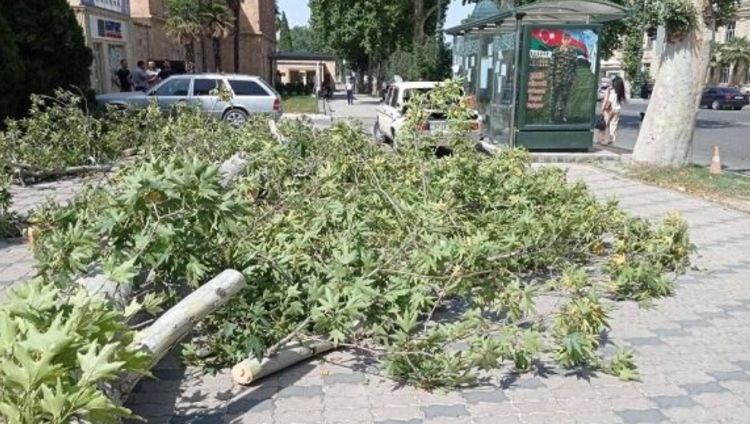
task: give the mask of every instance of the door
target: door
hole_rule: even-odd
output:
[[[116,73],[120,68],[120,61],[127,58],[124,46],[119,44],[108,44],[107,51],[108,49],[108,66],[107,73],[109,77],[108,86],[108,91],[114,91],[118,87],[113,83],[117,78]]]
[[[713,98],[716,93],[717,92],[713,89],[708,89],[703,92],[701,99],[701,105],[710,106],[713,100]]]
[[[101,43],[93,43],[92,49],[93,55],[93,64],[92,69],[93,73],[92,78],[93,82],[93,86],[97,93],[106,93],[106,88],[103,79],[105,74],[104,70],[103,47]]]
[[[385,101],[378,109],[378,120],[381,131],[390,137],[394,136],[392,129],[394,121],[397,119],[398,101],[400,90],[396,87],[391,87]]]
[[[155,98],[159,106],[162,111],[169,111],[174,106],[179,103],[187,103],[190,90],[191,79],[189,78],[172,77],[166,80],[151,91],[149,95]]]
[[[196,78],[193,80],[192,95],[192,101],[198,105],[202,111],[221,119],[224,110],[230,105],[222,100],[219,94],[223,87],[224,81],[217,78]]]

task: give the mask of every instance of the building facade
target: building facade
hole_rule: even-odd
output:
[[[277,52],[273,57],[275,68],[276,70],[273,84],[295,84],[300,83],[306,85],[313,84],[317,87],[334,86],[337,73],[336,61],[336,57],[329,55],[325,55],[302,52]]]
[[[94,59],[92,64],[91,81],[92,88],[98,92],[116,91],[117,87],[114,82],[115,73],[120,66],[120,60],[125,59],[132,61],[134,53],[133,35],[134,31],[133,25],[130,15],[130,0],[68,0],[84,33],[87,46],[92,50]]]
[[[240,34],[239,38],[240,52],[239,69],[240,73],[260,76],[270,82],[273,78],[272,56],[276,49],[275,14],[275,0],[246,0],[241,3],[241,10],[239,30]],[[167,36],[164,27],[168,13],[165,0],[131,0],[131,12],[135,33],[134,40],[136,59],[160,61],[164,59],[181,63],[185,60],[184,47],[177,44]],[[212,49],[211,40],[207,38],[195,43],[195,69],[199,72],[213,71],[217,70]],[[234,59],[234,36],[231,35],[221,41],[222,71],[233,72],[235,68]]]

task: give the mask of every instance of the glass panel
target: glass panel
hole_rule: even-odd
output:
[[[219,80],[215,79],[194,79],[193,96],[205,96],[216,95],[220,87]]]
[[[166,81],[159,87],[155,90],[154,94],[157,96],[187,96],[189,91],[190,79],[186,78],[173,78]]]
[[[240,96],[267,96],[269,95],[260,85],[253,81],[245,80],[229,80],[229,83],[233,90],[235,95]]]
[[[513,88],[515,68],[515,49],[516,35],[512,27],[498,32],[493,38],[492,47],[492,93],[491,102],[483,121],[483,132],[494,144],[506,144],[510,143],[511,124],[513,109]]]
[[[529,38],[528,62],[526,96],[525,113],[525,125],[537,126],[544,125],[575,125],[579,126],[590,125],[596,98],[593,92],[596,85],[596,75],[598,40],[599,35],[597,29],[575,29],[551,27],[535,27],[528,32]]]

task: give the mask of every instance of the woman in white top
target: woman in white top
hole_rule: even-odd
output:
[[[599,132],[598,143],[605,145],[611,145],[616,139],[616,135],[619,123],[621,109],[626,100],[624,82],[619,76],[615,76],[612,81],[611,87],[608,88],[603,100],[602,113],[607,126]]]

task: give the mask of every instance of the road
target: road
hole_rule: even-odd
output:
[[[740,111],[732,111],[728,110],[716,111],[705,109],[699,110],[693,147],[693,161],[698,164],[705,165],[709,164],[711,159],[711,149],[714,144],[719,146],[723,165],[729,170],[750,175],[750,107],[746,107]],[[645,101],[636,99],[625,105],[620,122],[621,127],[616,146],[632,150],[637,138],[640,125],[640,113],[646,111],[647,105]]]
[[[719,145],[722,162],[726,169],[732,171],[750,175],[750,105],[739,111],[716,111],[705,109],[699,110],[696,132],[694,137],[693,160],[696,164],[709,165],[711,158],[711,150],[713,145]],[[365,129],[371,130],[374,125],[378,100],[367,96],[358,97],[353,106],[348,105],[341,95],[331,101],[330,108],[335,121],[344,119],[359,121]],[[635,99],[624,106],[620,123],[620,131],[616,145],[631,151],[637,139],[640,124],[640,113],[646,111],[647,101]]]

